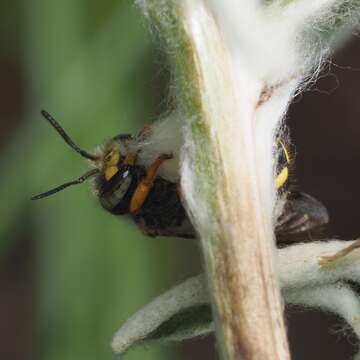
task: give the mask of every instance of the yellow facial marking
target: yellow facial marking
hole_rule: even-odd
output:
[[[118,167],[117,166],[121,158],[119,148],[114,144],[115,145],[112,145],[107,153],[104,158],[104,172],[105,178],[107,181],[111,179],[118,171]]]
[[[105,169],[105,178],[108,182],[118,171],[118,167],[116,166],[110,166]]]
[[[276,188],[278,189],[282,187],[286,182],[288,178],[289,174],[289,172],[288,167],[284,167],[277,176],[275,182]]]

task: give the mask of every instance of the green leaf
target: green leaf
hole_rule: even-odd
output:
[[[206,334],[212,331],[212,317],[210,304],[202,304],[198,305],[192,306],[183,310],[169,318],[151,333],[147,337],[148,340],[152,340],[179,341]]]
[[[115,335],[112,345],[114,352],[121,354],[125,352],[133,345],[157,341],[179,341],[207,334],[213,331],[213,327],[211,311],[208,294],[203,277],[203,274],[189,279],[158,297],[153,301],[135,314],[121,327]]]

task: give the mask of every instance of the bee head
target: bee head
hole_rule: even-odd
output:
[[[127,212],[127,207],[131,190],[135,186],[140,170],[135,165],[137,154],[137,150],[131,149],[132,145],[131,142],[133,139],[129,134],[123,134],[115,137],[107,144],[102,152],[101,158],[96,165],[99,169],[99,173],[94,182],[96,192],[103,208],[113,213],[119,214]]]
[[[83,157],[90,161],[93,168],[77,179],[63,184],[48,191],[32,197],[32,201],[47,197],[65,189],[70,186],[80,184],[90,178],[94,178],[95,189],[99,198],[100,202],[105,209],[112,211],[123,199],[133,181],[133,165],[135,164],[137,152],[130,152],[129,148],[132,137],[128,134],[122,134],[115,137],[108,142],[103,150],[97,154],[91,154],[77,146],[55,119],[48,113],[44,109],[41,113],[68,145]]]

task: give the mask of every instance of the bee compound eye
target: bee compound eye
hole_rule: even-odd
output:
[[[100,196],[100,201],[103,207],[108,210],[112,210],[119,205],[126,195],[130,187],[132,181],[132,177],[129,171],[127,169],[125,172],[116,176],[109,182],[105,183],[102,193]]]

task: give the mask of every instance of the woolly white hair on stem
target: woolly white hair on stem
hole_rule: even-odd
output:
[[[246,65],[239,67],[222,37],[222,33],[209,10],[205,1],[186,1],[182,2],[182,13],[184,17],[184,27],[194,53],[196,73],[200,90],[199,95],[203,113],[188,120],[185,137],[185,148],[182,160],[182,187],[185,201],[200,236],[211,288],[219,311],[218,318],[231,318],[237,325],[230,327],[224,322],[225,329],[218,333],[218,338],[223,337],[224,342],[220,341],[221,351],[224,357],[233,358],[240,354],[259,353],[265,358],[273,356],[283,359],[288,358],[287,348],[281,312],[282,308],[272,273],[272,250],[273,246],[272,217],[275,196],[272,153],[274,133],[279,119],[262,122],[256,113],[269,99],[279,88],[267,90],[258,75],[249,71]],[[196,126],[206,129],[206,146],[197,136]],[[283,106],[272,113],[281,117],[288,102],[273,96]],[[203,174],[197,170],[204,167]],[[261,144],[261,151],[257,146]]]
[[[344,8],[355,6],[347,5],[348,1],[324,0],[313,1],[309,0],[281,1],[269,1],[265,3],[259,1],[233,0],[209,0],[209,4],[213,9],[229,44],[234,57],[241,60],[247,67],[265,81],[274,83],[282,81],[287,78],[301,77],[318,66],[323,56],[328,50],[328,41],[322,40],[322,48],[308,37],[304,36],[304,32],[313,29],[320,30],[334,21],[335,16],[342,12],[338,23],[342,24],[347,17],[347,26],[355,24],[355,12],[349,10],[348,14],[344,14]]]
[[[321,266],[319,261],[322,256],[333,255],[346,246],[354,243],[354,241],[349,242],[339,241],[334,240],[327,242],[317,242],[295,245],[280,250],[277,254],[277,270],[280,284],[283,289],[300,288],[306,286],[310,286],[314,287],[318,285],[334,283],[343,280],[350,280],[360,282],[360,251],[355,251],[327,266]]]
[[[180,172],[179,165],[180,150],[183,143],[183,120],[179,112],[173,112],[173,113],[155,122],[150,128],[149,134],[136,146],[141,152],[139,158],[139,164],[148,167],[156,158],[160,154],[164,153],[173,155],[173,159],[166,161],[160,168],[159,175],[168,180],[174,182],[179,181],[179,176]]]
[[[333,8],[334,0],[267,2],[236,0],[143,0],[138,2],[161,35],[166,45],[174,75],[179,117],[184,120],[184,143],[181,161],[181,179],[183,199],[199,235],[212,302],[218,343],[223,358],[230,359],[240,358],[289,359],[288,349],[282,316],[282,305],[274,275],[273,255],[275,250],[273,224],[276,199],[274,170],[275,166],[274,143],[286,109],[298,86],[318,63],[325,48],[307,44],[307,30]],[[163,130],[169,122],[163,121],[158,128]],[[161,151],[165,150],[171,142],[165,142]],[[283,275],[281,271],[277,274],[281,281]]]

